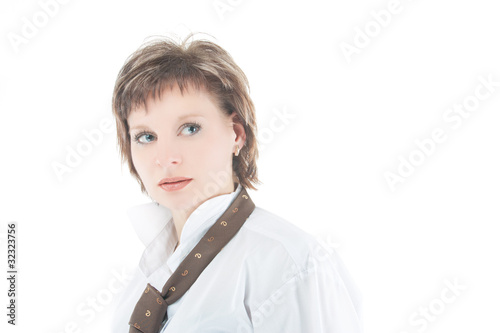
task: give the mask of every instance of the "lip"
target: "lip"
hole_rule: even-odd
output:
[[[180,177],[174,177],[172,178],[166,178],[162,179],[159,183],[159,186],[163,189],[168,192],[179,190],[183,188],[189,184],[192,180],[192,178]]]
[[[165,183],[169,183],[182,181],[186,180],[190,180],[193,178],[181,177],[172,177],[170,178],[166,178],[162,179],[157,183],[160,185],[164,184]]]

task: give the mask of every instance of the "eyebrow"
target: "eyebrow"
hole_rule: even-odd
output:
[[[176,120],[181,121],[186,118],[195,117],[197,117],[206,118],[200,114],[195,114],[194,113],[190,114],[184,115],[180,117]],[[142,129],[149,129],[149,127],[145,125],[139,125],[129,128],[129,130]]]

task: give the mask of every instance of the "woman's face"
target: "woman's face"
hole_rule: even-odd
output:
[[[156,201],[172,210],[191,212],[207,199],[225,193],[234,191],[233,181],[232,158],[236,145],[242,147],[245,141],[244,125],[233,123],[235,112],[231,117],[225,116],[212,100],[207,92],[190,87],[181,94],[179,87],[175,84],[172,89],[165,89],[160,99],[148,99],[146,107],[139,108],[131,112],[127,120],[130,128],[131,152],[133,163],[149,195]],[[183,188],[171,191],[166,190],[161,184],[162,178],[183,177],[192,179]]]

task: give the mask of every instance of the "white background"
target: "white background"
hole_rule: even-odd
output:
[[[0,220],[2,276],[6,275],[6,223],[18,222],[18,270],[17,327],[7,325],[7,286],[5,277],[0,285],[1,325],[10,332],[108,332],[113,291],[120,286],[114,276],[125,276],[138,262],[142,249],[125,213],[128,207],[148,201],[119,159],[114,128],[74,167],[59,180],[52,164],[65,162],[69,150],[87,140],[83,132],[97,130],[104,119],[113,121],[110,107],[114,81],[127,56],[151,35],[185,36],[189,32],[206,32],[231,53],[249,79],[260,131],[271,126],[278,111],[295,115],[270,137],[261,138],[260,177],[264,184],[250,194],[257,205],[283,217],[336,248],[364,296],[365,332],[498,332],[500,282],[498,228],[500,191],[499,125],[500,85],[455,129],[443,117],[449,108],[472,98],[481,76],[500,83],[500,24],[496,2],[484,0],[455,1],[401,0],[389,23],[378,32],[372,12],[387,9],[391,1],[265,1],[261,0],[181,1],[68,1],[44,15],[42,1],[2,1],[0,8],[1,35],[0,90],[1,199]],[[384,173],[397,173],[401,158],[419,157],[415,140],[430,139],[435,128],[445,131],[446,137],[392,192]],[[341,43],[361,46],[359,31],[372,28],[368,43],[348,58],[341,50]],[[14,34],[22,39],[27,21],[41,26],[16,47],[10,40]],[[447,289],[447,280],[465,287],[454,294]],[[213,6],[220,3],[230,6],[221,14]],[[417,312],[429,309],[427,320]],[[97,299],[95,309],[90,306],[93,298]]]

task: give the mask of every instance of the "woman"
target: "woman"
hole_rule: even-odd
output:
[[[216,44],[201,39],[189,42],[190,36],[180,44],[165,38],[145,44],[127,59],[118,76],[113,95],[113,112],[116,119],[121,156],[140,185],[142,192],[150,196],[154,202],[134,207],[128,212],[134,226],[145,247],[137,272],[118,303],[114,320],[114,332],[335,332],[361,332],[359,296],[337,254],[331,249],[324,247],[312,236],[270,212],[254,205],[246,189],[255,189],[258,181],[256,161],[258,157],[256,120],[253,102],[250,98],[247,78],[228,53]]]

